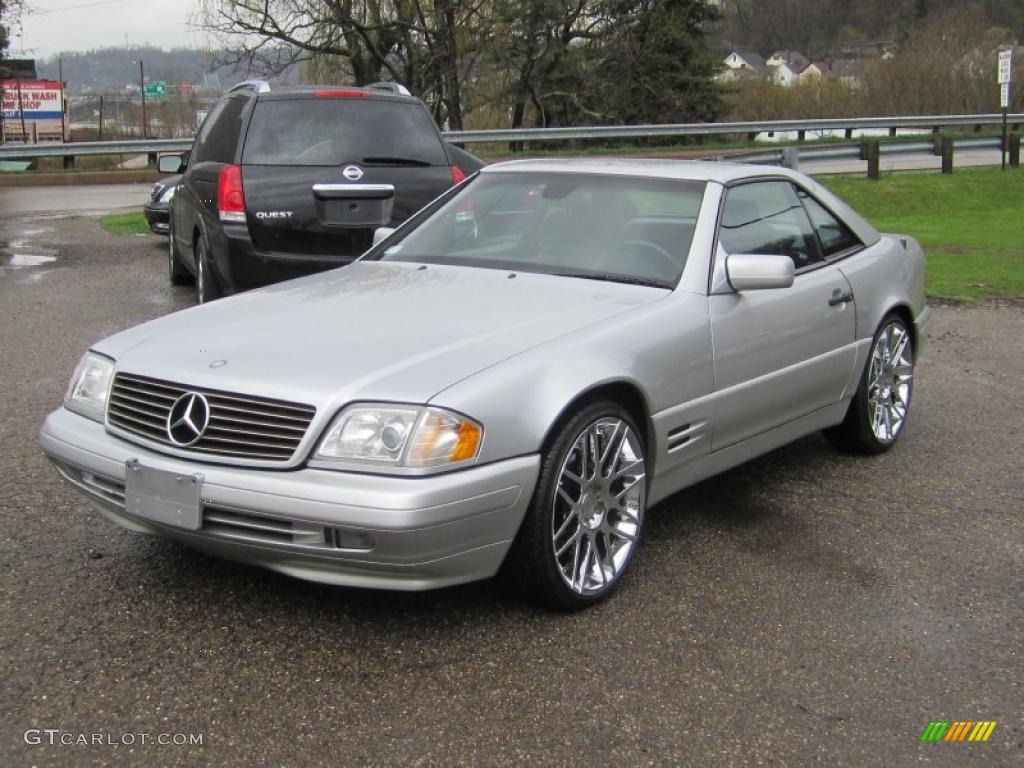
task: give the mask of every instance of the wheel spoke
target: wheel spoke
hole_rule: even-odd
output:
[[[610,580],[614,580],[617,574],[617,566],[616,566],[613,542],[611,535],[606,535],[605,540],[606,558],[607,566],[609,570],[609,576]]]
[[[902,360],[903,353],[909,340],[909,335],[902,331],[897,341],[888,357],[888,361],[889,365],[894,365],[898,363]]]
[[[573,507],[578,503],[578,499],[573,499],[560,485],[556,491],[559,496],[568,504]]]
[[[600,469],[598,465],[598,437],[595,426],[588,431],[586,439],[586,444],[590,454],[591,466],[591,471],[588,479],[592,479],[597,476]]]
[[[578,514],[574,511],[572,511],[567,516],[559,528],[554,534],[553,539],[557,542],[565,532],[573,521],[579,522]],[[560,550],[557,554],[561,554]]]
[[[565,543],[557,550],[555,554],[556,558],[560,558],[573,544],[579,544],[579,529],[575,534],[567,539]]]
[[[644,466],[644,462],[641,458],[619,468],[609,479],[611,481],[617,480],[625,476],[630,476],[639,475],[636,470],[641,470]]]
[[[601,474],[610,473],[614,468],[617,461],[621,446],[627,436],[628,430],[620,420],[615,425],[611,436],[609,437],[599,463],[599,470]],[[609,466],[609,456],[612,460]]]
[[[588,538],[585,553],[583,559],[583,565],[580,576],[580,591],[582,592],[586,587],[586,581],[589,577],[591,568],[590,563],[593,550],[592,542]]]
[[[575,539],[575,546],[572,561],[572,566],[570,580],[570,587],[576,590],[576,585],[577,575],[579,571],[579,560],[582,538],[578,535]]]
[[[618,511],[620,516],[626,523],[639,527],[641,523],[640,517],[631,510],[626,507],[620,507]]]
[[[621,500],[623,496],[637,488],[641,484],[645,481],[645,474],[638,474],[619,491],[613,496],[616,501]]]
[[[621,528],[616,528],[611,531],[611,535],[615,537],[631,543],[636,543],[637,539],[636,535]]]
[[[601,557],[598,549],[596,539],[593,544],[593,549],[594,565],[600,574],[602,585],[607,586],[608,582],[608,578],[605,572],[604,563],[604,558]]]

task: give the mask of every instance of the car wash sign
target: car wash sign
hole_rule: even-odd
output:
[[[56,81],[29,81],[5,80],[0,83],[3,90],[3,116],[5,120],[20,120],[23,114],[25,120],[31,121],[42,120],[60,120],[63,114],[64,104],[64,94],[60,83]]]

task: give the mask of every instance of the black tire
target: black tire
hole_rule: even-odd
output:
[[[211,263],[208,246],[204,236],[200,235],[197,239],[194,248],[196,271],[196,291],[198,303],[203,304],[221,298],[224,294]]]
[[[846,452],[867,455],[881,454],[891,449],[905,429],[911,403],[913,382],[913,334],[905,321],[898,315],[894,313],[885,317],[874,335],[868,357],[856,391],[843,422],[824,431],[825,438],[837,449]],[[901,355],[901,363],[909,359],[909,372],[887,378],[888,373],[882,374],[882,383],[891,385],[878,387],[875,381],[877,356],[884,335],[893,329],[906,338],[905,350]],[[877,435],[875,427],[876,408],[875,403],[878,397],[894,406],[902,405],[903,415],[891,435]],[[884,419],[878,423],[884,433]],[[904,396],[898,395],[906,383]],[[907,366],[900,364],[898,368],[903,371]],[[892,418],[890,423],[896,424],[896,420]]]
[[[649,466],[641,432],[628,411],[612,401],[598,401],[579,408],[563,421],[554,439],[542,454],[540,474],[533,498],[516,538],[503,565],[501,579],[528,600],[548,608],[565,611],[581,610],[605,599],[619,586],[628,570],[639,544],[646,500],[646,472]],[[594,515],[578,514],[565,509],[560,517],[561,527],[576,533],[561,540],[555,530],[556,507],[568,503],[556,500],[560,478],[565,482],[563,471],[573,465],[581,477],[586,475],[586,468],[572,463],[579,458],[579,442],[588,429],[595,426],[606,431],[598,434],[598,455],[615,437],[607,437],[611,422],[618,422],[629,428],[620,439],[628,442],[627,453],[643,460],[639,482],[624,504],[635,504],[635,524],[628,522],[622,501],[617,502],[623,509],[601,506],[601,523],[594,523]],[[612,561],[617,551],[623,558],[621,565],[610,571],[611,578],[594,591],[583,593],[584,571],[591,572],[590,559],[580,570],[580,591],[570,587],[555,549],[555,541],[583,540],[592,533],[606,543],[604,549],[594,540],[594,566],[604,582],[606,573],[602,553]],[[627,542],[602,532],[603,528],[590,528],[582,521],[586,519],[599,526],[625,523],[632,531],[628,549],[609,550],[607,542],[613,541],[615,547],[625,547]],[[616,449],[606,465],[620,470],[628,466],[630,459],[620,459]],[[566,553],[572,552],[570,567],[575,568],[580,561],[580,550],[573,545]],[[581,481],[578,490],[579,500],[590,498]],[[627,474],[621,482],[628,483],[637,480],[633,474]],[[575,529],[565,528],[574,514]]]
[[[173,225],[173,218],[171,218],[169,226],[168,236],[169,240],[168,251],[168,262],[169,280],[172,285],[179,286],[189,284],[195,279],[182,262],[178,253]]]

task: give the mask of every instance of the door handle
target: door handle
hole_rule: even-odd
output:
[[[829,300],[828,305],[832,307],[842,304],[845,304],[853,301],[853,293],[844,291],[840,289],[836,289]]]

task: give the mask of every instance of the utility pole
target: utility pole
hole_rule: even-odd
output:
[[[140,70],[140,91],[142,102],[142,138],[147,139],[146,99],[145,96],[144,75],[143,62],[140,58],[139,64]]]
[[[19,71],[17,82],[18,102],[21,126],[22,139],[22,143],[26,145],[28,144],[28,135],[26,127],[23,104],[21,84],[21,76]]]
[[[99,100],[98,132],[98,140],[102,142],[103,138],[104,98],[100,93]]]
[[[63,77],[62,56],[58,60],[61,103],[61,141],[64,142],[68,140],[66,118],[67,107],[66,100],[66,90]]]

